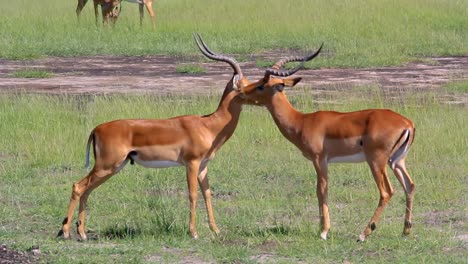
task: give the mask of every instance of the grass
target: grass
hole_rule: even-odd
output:
[[[181,64],[183,65],[178,65],[176,68],[176,72],[179,73],[187,73],[191,74],[204,73],[206,72],[206,69],[202,66],[198,64]]]
[[[447,92],[454,93],[468,93],[468,80],[461,80],[463,81],[452,82],[445,85],[444,88]]]
[[[89,131],[99,123],[119,118],[164,118],[188,113],[207,114],[216,108],[220,95],[185,97],[157,96],[46,96],[22,94],[0,96],[0,182],[0,241],[22,251],[39,245],[43,262],[59,263],[82,262],[98,263],[111,261],[121,263],[162,262],[198,262],[203,261],[237,263],[276,262],[281,263],[336,263],[340,262],[387,263],[464,263],[466,259],[466,216],[468,168],[466,106],[440,104],[433,100],[437,95],[428,95],[423,101],[418,94],[402,100],[387,99],[375,88],[350,91],[345,104],[317,103],[313,94],[291,97],[292,104],[304,111],[323,109],[350,111],[365,108],[391,108],[412,119],[416,125],[418,133],[407,160],[408,168],[416,184],[413,234],[405,239],[401,237],[404,212],[404,194],[395,177],[390,177],[396,193],[386,210],[374,234],[364,243],[354,242],[377,205],[378,192],[366,164],[337,164],[330,167],[330,190],[329,198],[332,225],[331,238],[325,242],[319,239],[318,211],[315,190],[315,174],[311,165],[278,131],[265,108],[245,107],[238,129],[209,165],[215,215],[222,232],[221,237],[214,237],[208,227],[202,201],[199,195],[197,227],[201,239],[193,242],[188,233],[188,205],[184,168],[150,169],[130,165],[92,193],[88,205],[88,228],[96,239],[84,243],[55,240],[68,203],[72,183],[83,177],[85,145]],[[327,101],[336,101],[331,94]]]
[[[25,70],[20,70],[13,72],[13,76],[17,78],[49,78],[53,76],[53,75],[51,72],[42,70],[34,69],[23,69]]]
[[[2,1],[0,5],[3,14],[0,18],[0,58],[26,59],[47,56],[75,56],[104,54],[127,55],[142,55],[165,54],[184,56],[198,54],[191,33],[200,31],[213,50],[227,53],[246,54],[277,50],[279,56],[286,54],[302,54],[306,51],[315,50],[323,41],[326,58],[314,63],[314,67],[332,66],[337,67],[360,67],[394,65],[423,57],[433,56],[466,55],[468,51],[468,12],[468,2],[447,0],[382,1],[364,0],[350,1],[300,0],[289,3],[279,0],[244,1],[240,0],[228,1],[201,0],[196,2],[185,0],[161,0],[154,3],[157,20],[157,30],[153,33],[147,14],[142,29],[139,25],[138,6],[124,1],[122,14],[115,28],[105,28],[101,24],[95,25],[92,4],[86,5],[79,24],[75,16],[76,1],[45,0],[35,1],[18,0],[11,3]]]

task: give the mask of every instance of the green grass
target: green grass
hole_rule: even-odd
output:
[[[0,96],[0,242],[20,250],[26,250],[36,245],[40,247],[42,262],[61,263],[82,262],[95,263],[112,261],[120,263],[204,261],[218,262],[255,263],[265,258],[270,262],[293,263],[300,261],[308,263],[465,263],[466,257],[466,218],[468,167],[466,106],[444,105],[434,102],[435,94],[421,101],[421,95],[410,96],[403,100],[392,100],[381,95],[377,87],[352,91],[345,104],[316,103],[316,95],[290,96],[294,105],[303,111],[328,110],[350,111],[365,108],[390,108],[401,113],[414,121],[417,128],[416,139],[407,159],[407,166],[416,184],[413,234],[405,239],[401,237],[404,213],[404,194],[395,177],[390,177],[396,193],[386,210],[375,232],[365,244],[355,242],[377,205],[378,191],[366,164],[337,164],[330,167],[330,182],[329,201],[332,225],[331,238],[325,242],[319,239],[318,211],[315,190],[315,173],[310,163],[278,131],[266,110],[258,107],[245,107],[237,131],[208,166],[215,214],[222,236],[214,237],[207,225],[201,194],[197,211],[197,223],[200,239],[194,242],[188,233],[188,204],[184,168],[150,169],[130,165],[91,194],[88,205],[87,228],[92,230],[91,235],[99,239],[83,242],[55,240],[68,204],[72,184],[85,175],[84,165],[85,144],[90,130],[99,123],[119,118],[163,118],[190,113],[207,114],[216,108],[220,95],[187,97],[145,96],[47,96],[21,94]],[[329,102],[337,99],[330,95]]]
[[[178,65],[176,68],[176,72],[179,73],[191,73],[189,74],[205,73],[206,71],[206,69],[202,66],[198,64],[184,64],[182,65]]]
[[[459,93],[464,94],[468,93],[468,80],[461,80],[463,81],[452,82],[447,84],[443,87],[447,92],[452,93]]]
[[[13,76],[17,78],[48,78],[52,77],[53,74],[50,72],[42,70],[34,69],[23,69],[25,70],[20,70],[13,72]]]
[[[124,2],[121,16],[115,28],[104,28],[100,23],[95,27],[93,6],[89,4],[85,8],[79,25],[75,16],[76,1],[45,0],[35,1],[18,0],[14,2],[0,1],[0,9],[3,14],[0,18],[0,57],[23,59],[47,56],[74,56],[104,54],[129,55],[150,55],[154,54],[191,55],[199,53],[192,38],[192,32],[200,32],[214,51],[242,54],[278,50],[278,56],[293,53],[303,54],[307,50],[315,50],[321,43],[325,42],[322,60],[314,62],[314,66],[362,67],[400,64],[418,58],[430,56],[464,55],[468,53],[468,1],[439,0],[389,1],[360,0],[352,1],[301,0],[290,2],[275,0],[244,1],[240,0],[227,1],[203,0],[198,1],[180,0],[158,0],[154,5],[157,18],[157,30],[153,33],[147,13],[143,28],[139,28],[138,5]]]
[[[266,60],[259,59],[261,60],[256,60],[255,63],[256,67],[263,68],[269,68],[273,66],[275,62]]]

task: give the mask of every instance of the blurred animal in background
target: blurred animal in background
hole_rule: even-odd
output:
[[[103,19],[103,23],[106,25],[110,24],[115,25],[116,22],[121,11],[122,0],[93,0],[95,14],[96,24],[98,23],[98,6],[101,5],[101,11]],[[156,28],[156,24],[154,12],[152,8],[152,4],[153,0],[125,0],[128,2],[135,3],[139,3],[140,25],[141,26],[143,22],[144,12],[144,8],[145,6],[151,18],[153,30],[157,29]],[[88,1],[89,0],[78,0],[76,11],[77,16],[79,19],[81,12]]]

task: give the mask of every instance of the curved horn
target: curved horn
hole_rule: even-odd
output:
[[[304,57],[294,56],[285,58],[278,61],[269,69],[266,70],[265,74],[265,78],[269,77],[270,75],[277,76],[286,77],[291,75],[295,73],[299,70],[304,66],[305,62],[309,61],[316,57],[320,52],[323,46],[323,42],[316,52]],[[290,70],[281,70],[281,67],[285,64],[289,62],[297,62],[295,61],[300,61],[301,63],[297,66],[294,68]]]
[[[208,58],[213,60],[226,62],[233,68],[234,72],[240,76],[241,79],[243,75],[243,74],[239,65],[239,64],[234,58],[226,56],[221,54],[217,54],[212,51],[209,48],[198,33],[194,33],[193,36],[196,42],[198,47],[202,53],[204,55]]]

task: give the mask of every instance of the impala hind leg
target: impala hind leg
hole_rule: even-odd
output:
[[[403,234],[406,235],[410,234],[412,226],[412,220],[411,222],[412,215],[412,211],[413,203],[415,188],[414,184],[409,174],[406,169],[405,164],[405,158],[403,158],[397,162],[395,167],[393,171],[398,180],[404,189],[406,194],[406,212],[404,226]]]
[[[96,25],[98,25],[98,20],[99,14],[98,7],[100,0],[94,0],[94,5],[95,21]],[[104,20],[104,15],[103,18]]]
[[[70,238],[70,228],[75,208],[79,199],[80,201],[79,214],[77,224],[79,239],[82,240],[86,240],[87,238],[85,232],[85,209],[88,198],[91,192],[101,184],[103,183],[113,175],[120,171],[124,167],[128,161],[128,159],[123,160],[125,161],[120,162],[115,166],[110,166],[109,169],[102,169],[101,166],[94,166],[90,173],[79,181],[74,184],[73,183],[72,194],[67,212],[67,215],[62,224],[62,228],[58,235],[66,239]]]
[[[79,18],[81,13],[88,0],[78,0],[78,2],[76,10],[76,14],[79,20]]]
[[[316,159],[318,160],[314,160],[314,165],[317,175],[317,187],[316,192],[318,200],[320,221],[321,228],[321,232],[320,237],[326,241],[329,230],[331,227],[329,214],[328,201],[328,165],[325,159],[320,159],[322,160]]]
[[[376,225],[381,215],[389,201],[393,195],[394,191],[388,178],[386,168],[386,159],[378,158],[373,159],[369,159],[368,162],[375,181],[379,190],[380,195],[380,199],[377,208],[368,224],[360,236],[358,241],[363,241],[376,229]]]
[[[62,236],[65,240],[70,238],[70,228],[74,212],[76,205],[82,194],[86,189],[89,183],[91,176],[92,178],[93,171],[90,172],[90,173],[79,181],[74,184],[73,183],[72,192],[66,216],[62,223],[62,229],[59,231],[58,236]]]
[[[201,171],[198,177],[198,181],[203,195],[206,207],[208,218],[210,229],[218,236],[220,232],[219,229],[216,224],[213,212],[211,201],[211,193],[209,185],[209,182],[207,174],[208,170],[206,166],[203,168],[201,168]]]

